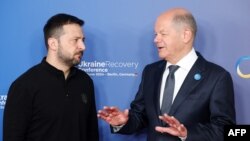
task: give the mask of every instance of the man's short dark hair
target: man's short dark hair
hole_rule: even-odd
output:
[[[64,25],[71,24],[77,24],[81,26],[85,25],[84,24],[84,21],[74,16],[68,14],[62,13],[60,13],[53,16],[48,20],[43,29],[44,35],[45,44],[48,49],[48,39],[51,37],[59,38],[63,33],[63,31],[62,29]]]

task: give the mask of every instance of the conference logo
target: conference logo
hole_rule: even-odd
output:
[[[236,61],[236,66],[237,74],[241,77],[246,79],[250,78],[250,72],[244,72],[243,74],[243,70],[245,67],[246,66],[242,64],[246,63],[247,60],[248,62],[247,61],[248,65],[250,61],[250,56],[242,56],[242,58],[241,56],[237,62]]]
[[[139,64],[138,62],[130,61],[98,61],[94,60],[96,61],[81,61],[78,65],[77,67],[87,73],[91,76],[102,77],[102,76],[109,77],[134,77],[138,76],[138,68]]]
[[[0,95],[0,109],[4,109],[7,97],[7,95]]]

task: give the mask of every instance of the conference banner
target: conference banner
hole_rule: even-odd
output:
[[[97,110],[101,109],[105,106],[116,106],[123,110],[128,109],[137,92],[141,79],[142,71],[146,65],[160,60],[154,41],[154,25],[157,17],[163,12],[174,7],[183,7],[189,10],[194,16],[198,26],[198,30],[194,48],[202,54],[206,59],[223,67],[230,72],[233,79],[235,95],[235,103],[237,124],[242,125],[250,125],[250,101],[250,94],[249,90],[250,82],[250,16],[250,1],[234,0],[169,0],[43,0],[39,1],[27,0],[18,1],[8,0],[2,0],[0,3],[0,41],[1,45],[0,50],[0,135],[0,141],[2,140],[2,125],[3,113],[9,88],[12,82],[31,67],[41,62],[42,58],[46,55],[46,49],[43,37],[43,27],[49,17],[58,13],[66,13],[74,15],[84,20],[86,24],[82,27],[86,37],[85,43],[86,49],[78,68],[87,72],[93,80],[95,88],[95,94]],[[112,134],[110,131],[110,126],[98,118],[100,141],[146,141],[146,130],[130,135]],[[227,136],[244,135],[245,130],[233,130],[237,128],[232,127],[227,130]]]

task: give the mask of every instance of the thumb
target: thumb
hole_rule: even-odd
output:
[[[124,112],[124,113],[127,117],[129,114],[129,110],[127,108]]]

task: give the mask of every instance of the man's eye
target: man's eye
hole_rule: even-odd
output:
[[[165,33],[156,33],[153,35],[158,36],[159,35],[163,36],[167,36],[169,34]]]
[[[161,33],[161,35],[165,36],[169,34],[166,33]]]

